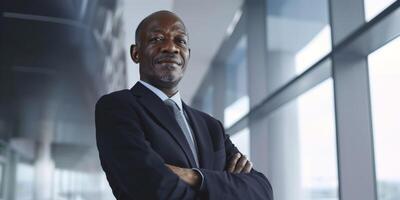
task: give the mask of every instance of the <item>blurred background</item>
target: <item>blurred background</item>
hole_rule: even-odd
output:
[[[400,200],[400,194],[400,147],[400,37],[400,1],[391,0],[193,0],[1,0],[0,8],[0,200],[115,200],[99,163],[95,139],[94,106],[99,96],[113,91],[132,87],[139,78],[138,67],[130,60],[129,47],[134,41],[136,25],[147,15],[157,10],[171,10],[180,16],[188,28],[192,53],[188,68],[180,89],[184,101],[222,121],[227,133],[242,152],[250,157],[255,167],[266,175],[273,185],[276,200]]]

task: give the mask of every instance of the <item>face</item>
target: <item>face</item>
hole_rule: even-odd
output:
[[[184,75],[189,57],[190,51],[188,47],[188,37],[183,23],[176,15],[168,14],[157,15],[151,18],[144,26],[141,32],[139,44],[134,45],[131,53],[134,61],[140,64],[140,73],[141,79],[159,88],[175,88]]]

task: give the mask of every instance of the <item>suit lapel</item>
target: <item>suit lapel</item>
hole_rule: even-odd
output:
[[[212,160],[214,159],[209,159],[213,156],[211,149],[212,149],[212,145],[211,140],[208,129],[203,118],[202,118],[197,114],[195,113],[193,109],[188,106],[184,103],[183,102],[183,107],[187,114],[189,118],[189,122],[191,126],[195,136],[197,144],[198,149],[199,161],[201,168],[210,169],[212,169],[213,165]]]
[[[182,131],[174,117],[159,97],[147,88],[138,82],[133,86],[131,90],[135,96],[139,96],[138,100],[143,106],[160,125],[165,128],[168,132],[175,140],[178,144],[185,154],[192,168],[196,166],[196,164],[192,154],[191,150]]]

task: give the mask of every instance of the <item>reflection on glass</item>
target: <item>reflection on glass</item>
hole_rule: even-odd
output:
[[[271,136],[273,148],[273,157],[277,163],[273,164],[274,173],[278,173],[280,177],[274,178],[275,192],[276,199],[287,200],[297,199],[302,200],[338,200],[338,185],[336,143],[334,111],[333,92],[333,87],[332,80],[329,79],[303,94],[296,99],[273,112],[268,118],[268,131]]]
[[[364,0],[364,4],[365,16],[366,21],[369,21],[379,14],[381,12],[390,5],[396,1],[397,0]]]
[[[229,57],[225,66],[226,76],[226,94],[225,92],[226,105],[227,105],[224,111],[224,126],[229,127],[234,124],[238,120],[248,113],[249,109],[249,101],[247,87],[247,61],[246,56],[247,40],[244,35],[239,41],[235,48]]]
[[[320,59],[330,52],[331,48],[331,41],[330,28],[328,14],[328,0],[311,0],[307,1],[289,0],[285,1],[277,0],[271,0],[267,2],[267,17],[266,21],[267,25],[267,53],[266,57],[268,72],[267,76],[269,84],[269,90],[271,93],[311,66]]]
[[[371,99],[374,140],[376,174],[379,200],[394,200],[400,199],[400,160],[398,154],[400,150],[400,93],[399,87],[400,83],[400,69],[399,65],[400,61],[398,54],[400,50],[400,38],[398,38],[382,47],[368,56],[370,81]]]
[[[250,130],[247,128],[244,129],[232,135],[230,138],[232,142],[238,149],[242,154],[247,156],[248,159],[250,159]]]

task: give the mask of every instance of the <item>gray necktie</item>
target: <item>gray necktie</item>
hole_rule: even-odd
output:
[[[199,166],[197,153],[193,138],[190,131],[186,125],[185,120],[183,114],[183,112],[180,112],[179,108],[176,103],[172,100],[170,99],[168,99],[164,101],[167,106],[172,110],[175,116],[175,118],[179,125],[181,129],[184,134],[187,141],[190,147],[195,160],[197,166]]]

